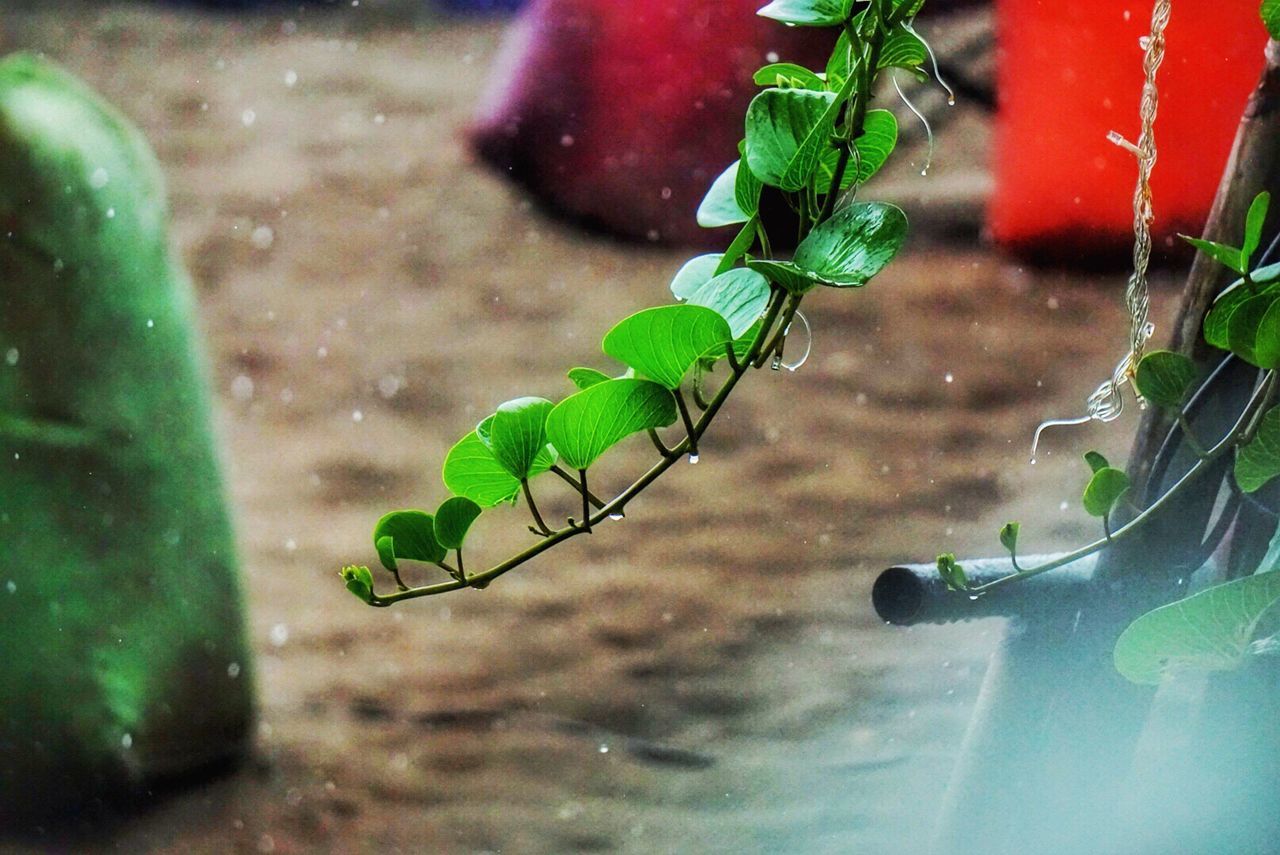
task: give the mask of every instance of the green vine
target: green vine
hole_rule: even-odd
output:
[[[602,351],[626,367],[621,377],[583,366],[567,372],[578,391],[558,402],[532,396],[509,400],[456,443],[443,462],[443,482],[452,494],[436,511],[398,510],[381,517],[373,532],[374,547],[396,590],[379,593],[369,567],[349,564],[340,571],[347,588],[373,607],[468,588],[480,588],[565,541],[622,518],[631,502],[684,456],[696,463],[701,440],[741,379],[752,370],[782,365],[789,330],[806,294],[816,287],[854,288],[863,286],[897,254],[906,237],[906,215],[892,204],[855,202],[856,190],[884,164],[897,142],[897,121],[889,111],[871,108],[878,78],[887,70],[900,69],[923,78],[928,48],[911,26],[924,0],[772,0],[759,14],[788,25],[838,29],[832,54],[822,73],[791,63],[772,63],[755,72],[754,81],[765,87],[748,105],[739,159],[715,180],[698,210],[698,222],[705,227],[739,226],[739,231],[724,253],[695,257],[683,266],[670,285],[678,303],[643,310],[619,322],[603,337]],[[535,543],[486,569],[469,573],[462,562],[467,531],[483,511],[522,500],[529,510]],[[599,499],[587,483],[590,470],[606,451],[633,434],[648,434],[659,458],[629,486],[608,500]],[[537,507],[534,480],[550,471],[581,500],[581,514],[555,529]],[[795,213],[797,244],[790,260],[777,257],[760,208],[777,197]],[[402,561],[437,567],[448,578],[417,586],[404,582]],[[707,387],[723,367],[724,374],[713,394]],[[762,196],[764,186],[776,189],[776,197]]]

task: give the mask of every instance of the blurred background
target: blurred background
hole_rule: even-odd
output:
[[[581,207],[590,187],[566,202],[551,192],[584,179],[571,166],[514,163],[510,148],[485,148],[495,170],[472,143],[510,103],[519,47],[507,2],[151,3],[1,1],[0,49],[40,51],[87,81],[141,127],[163,163],[172,206],[173,238],[194,279],[248,597],[259,701],[255,759],[243,771],[147,801],[140,814],[105,826],[69,821],[5,848],[138,852],[568,852],[919,851],[928,832],[999,623],[907,629],[882,626],[868,604],[873,575],[893,562],[999,551],[994,532],[1009,518],[1021,519],[1026,550],[1050,552],[1093,532],[1075,501],[1088,473],[1075,451],[1092,446],[1123,460],[1134,420],[1052,436],[1038,466],[1026,465],[1031,431],[1044,418],[1074,415],[1123,350],[1122,273],[1091,275],[1028,266],[982,242],[992,116],[978,93],[949,109],[940,94],[913,94],[936,127],[935,153],[926,175],[929,141],[903,110],[904,147],[865,193],[902,204],[914,222],[909,249],[864,292],[818,294],[805,305],[814,332],[813,355],[799,371],[752,375],[704,442],[701,466],[677,468],[630,507],[627,520],[560,548],[490,587],[375,611],[358,605],[336,577],[342,563],[376,563],[368,533],[383,511],[440,502],[439,465],[449,447],[504,399],[568,394],[565,368],[603,364],[598,339],[617,318],[669,299],[667,283],[689,254],[687,226],[628,234]],[[919,26],[980,88],[994,86],[991,49],[963,52],[993,28],[990,8],[965,5]],[[526,540],[522,508],[486,513],[473,536],[472,562],[499,558]],[[660,187],[639,216],[690,224],[699,196]],[[652,452],[635,440],[605,463],[598,484],[623,487]],[[1154,275],[1158,339],[1175,309],[1178,273]],[[708,182],[733,158],[734,129],[720,162],[701,166]],[[639,124],[685,128],[674,116],[641,114]],[[742,60],[751,68],[772,59],[761,44]]]

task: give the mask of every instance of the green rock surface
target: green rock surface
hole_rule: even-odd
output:
[[[157,164],[139,131],[74,77],[43,59],[19,54],[0,63],[0,823],[79,805],[128,799],[147,785],[242,757],[252,717],[252,669],[244,635],[236,553],[211,432],[206,383],[195,338],[191,286],[168,245],[163,184]]]

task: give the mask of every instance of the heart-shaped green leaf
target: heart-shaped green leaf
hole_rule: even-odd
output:
[[[768,281],[760,274],[745,268],[737,268],[708,280],[688,297],[688,304],[707,307],[727,320],[732,338],[742,336],[760,318],[768,304],[771,291]]]
[[[611,379],[609,376],[595,369],[584,367],[575,367],[567,372],[568,379],[580,390],[588,388],[599,383]]]
[[[894,114],[887,110],[876,109],[868,111],[865,118],[863,134],[854,141],[854,152],[842,176],[841,189],[847,189],[855,183],[862,184],[871,178],[884,164],[896,146],[899,128]],[[824,194],[829,189],[839,158],[838,150],[829,146],[822,153],[819,166],[815,174],[814,187]]]
[[[1258,357],[1255,351],[1255,347],[1263,319],[1267,313],[1280,298],[1280,292],[1263,294],[1247,299],[1234,309],[1228,321],[1227,334],[1229,349],[1238,356],[1251,364],[1258,365]]]
[[[1243,662],[1260,620],[1280,599],[1280,572],[1271,571],[1216,585],[1180,601],[1158,608],[1139,617],[1121,634],[1114,648],[1113,659],[1117,670],[1133,683],[1157,686],[1166,674],[1177,671],[1201,671],[1234,670]]]
[[[1093,473],[1096,473],[1101,470],[1110,466],[1107,458],[1097,451],[1091,450],[1084,453],[1083,457]]]
[[[1147,400],[1159,406],[1177,409],[1182,405],[1199,373],[1194,361],[1182,354],[1166,350],[1158,350],[1145,355],[1140,362],[1135,373],[1135,381],[1138,393]]]
[[[1280,40],[1280,0],[1262,0],[1260,11],[1260,15],[1267,30],[1272,39]]]
[[[497,460],[487,444],[480,436],[481,431],[491,436],[492,416],[475,430],[467,434],[450,450],[443,464],[442,476],[446,487],[453,493],[471,499],[482,507],[492,507],[507,501],[513,501],[520,490],[520,483]],[[539,456],[529,477],[548,470],[555,462],[554,450],[548,446]]]
[[[825,83],[816,73],[802,66],[792,63],[780,62],[767,65],[754,72],[753,80],[756,84],[768,87],[809,89],[822,92],[826,87]]]
[[[705,228],[713,228],[746,222],[753,212],[744,211],[739,204],[736,191],[740,166],[740,161],[736,161],[715,179],[699,206],[696,215],[698,225]]]
[[[1259,423],[1257,431],[1250,442],[1238,451],[1234,469],[1237,484],[1246,493],[1256,492],[1280,474],[1280,407],[1275,407],[1265,413]]]
[[[1104,467],[1095,472],[1084,492],[1083,505],[1088,514],[1095,517],[1106,517],[1130,488],[1130,480],[1123,471],[1110,467]]]
[[[373,531],[373,540],[381,561],[388,570],[398,570],[396,559],[405,559],[433,563],[444,560],[446,552],[435,536],[433,515],[420,510],[401,510],[388,513],[379,520]]]
[[[602,454],[619,441],[636,432],[669,425],[675,422],[677,415],[674,397],[665,387],[651,381],[635,379],[616,379],[598,384],[579,392],[560,402],[547,418],[548,436],[567,465],[575,469],[586,469]]]
[[[518,480],[528,478],[532,472],[538,459],[546,453],[545,421],[554,404],[548,400],[536,397],[523,397],[502,403],[490,419],[486,419],[486,431],[477,433],[487,445],[495,458],[509,474]]]
[[[733,338],[728,323],[718,313],[706,307],[687,304],[657,307],[641,311],[623,320],[607,333],[602,344],[605,353],[633,368],[637,372],[671,389],[677,388],[688,370],[699,356],[717,344],[729,341]]]
[[[838,26],[844,21],[845,12],[843,0],[773,0],[758,11],[758,15],[781,22],[801,26]]]
[[[894,205],[878,202],[853,204],[837,210],[832,217],[815,228],[798,246],[791,262],[752,260],[747,265],[793,293],[802,293],[819,284],[835,287],[860,287],[881,270],[897,253],[905,240],[907,229],[906,215]]]
[[[832,132],[839,99],[836,93],[791,89],[768,89],[756,95],[749,106],[746,117],[746,161],[752,173],[766,184],[788,191],[798,191],[807,185],[817,165],[821,150],[825,146]]]
[[[461,549],[468,531],[483,510],[476,502],[464,497],[454,496],[442,503],[436,511],[434,522],[435,538],[444,549]]]
[[[1239,279],[1218,297],[1205,319],[1203,330],[1205,339],[1209,344],[1222,349],[1229,349],[1229,327],[1230,317],[1239,306],[1253,297],[1271,294],[1280,294],[1280,263],[1254,270],[1253,277],[1256,287],[1252,289]]]
[[[1017,522],[1009,522],[1002,527],[999,534],[999,540],[1006,550],[1012,555],[1016,555],[1018,538],[1020,530],[1020,524]]]
[[[968,586],[967,575],[953,553],[947,553],[937,556],[937,567],[939,574],[949,589],[957,591],[967,590]]]
[[[706,282],[716,275],[716,270],[722,259],[722,254],[705,254],[693,258],[686,262],[676,274],[670,285],[670,290],[677,299],[687,300],[689,296]]]

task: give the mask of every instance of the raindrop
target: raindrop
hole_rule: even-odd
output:
[[[99,167],[90,175],[90,186],[94,189],[100,189],[106,186],[109,181],[109,174],[105,168]]]
[[[256,112],[252,109],[246,109],[242,112],[241,121],[245,127],[250,127],[256,122]]]
[[[121,744],[123,748],[128,749],[132,748],[133,742],[132,734],[126,733],[121,737]]]
[[[9,348],[6,352],[5,361],[8,366],[15,366],[19,360],[19,350],[16,348]]]
[[[154,319],[148,319],[146,322],[146,328],[151,329],[155,327]]]
[[[665,200],[669,200],[672,196],[673,192],[671,188],[665,186],[661,188],[660,195],[661,199]]]
[[[298,546],[297,542],[294,538],[290,538],[285,541],[284,545],[285,551],[293,552],[297,550]]]
[[[1151,37],[1148,35],[1144,35],[1139,38],[1138,43],[1141,50],[1146,51],[1149,49],[1151,42]]]
[[[12,580],[6,581],[6,589],[9,594],[15,594],[17,589],[17,584]]]
[[[970,594],[967,598],[971,601],[975,601],[979,599],[979,595],[977,594]]]
[[[267,250],[274,244],[274,232],[270,226],[262,225],[254,229],[251,235],[250,240],[254,247],[260,250]]]
[[[603,754],[607,754],[609,751],[609,746],[602,743],[599,747],[599,753]]]
[[[800,323],[803,345],[803,349],[799,357],[790,361],[785,361],[781,364],[790,372],[794,372],[807,362],[811,352],[813,339],[811,327],[805,315],[798,310],[793,318]],[[788,330],[788,341],[792,340],[790,330]]]
[[[298,82],[298,76],[296,71],[290,69],[285,72],[284,79],[285,86],[292,88]]]
[[[253,397],[255,389],[255,385],[252,379],[246,375],[241,375],[237,376],[232,382],[231,387],[232,396],[236,399],[242,401],[248,401]]]
[[[775,371],[779,370],[782,364],[782,357],[775,354],[772,360],[771,365],[771,370]]]
[[[950,384],[954,382],[954,377],[951,372],[947,372],[944,376],[945,383]]]
[[[116,212],[114,207],[109,207],[106,212],[106,217],[109,219],[114,219]]]
[[[227,674],[229,678],[235,679],[241,674],[241,667],[239,663],[235,662],[230,662],[227,667]]]
[[[699,454],[695,453],[691,453],[688,457],[688,462],[691,464],[696,464],[699,462],[700,458]]]
[[[561,147],[569,147],[573,146],[575,141],[573,136],[569,134],[563,134],[560,140]]]
[[[779,61],[780,55],[775,51],[771,50],[766,53],[765,58],[767,62],[771,63],[775,63]]]
[[[617,512],[615,513],[610,513],[608,516],[609,519],[613,521],[620,521],[625,519],[625,513],[621,512]]]
[[[352,414],[352,418],[353,422],[358,423],[362,422],[364,418],[364,415],[362,411],[357,409]]]

